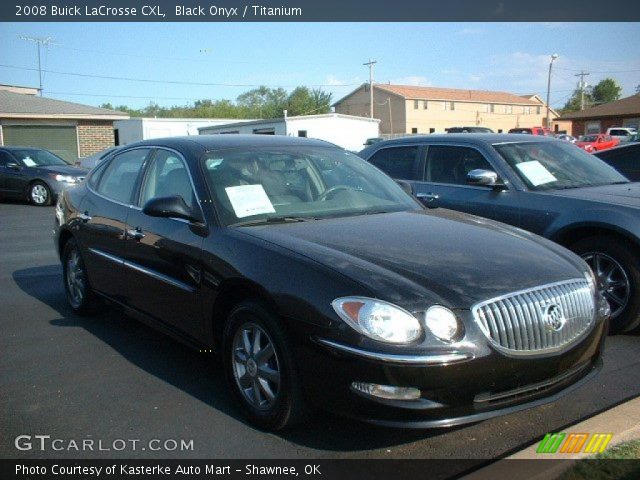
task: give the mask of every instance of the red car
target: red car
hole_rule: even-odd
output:
[[[525,128],[520,127],[514,128],[509,130],[508,133],[528,134],[535,135],[551,136],[552,132],[549,128],[543,127],[531,127]]]
[[[619,140],[614,138],[609,135],[603,134],[593,134],[589,135],[585,135],[580,137],[576,144],[578,146],[586,151],[590,153],[607,149],[611,148],[619,144]]]

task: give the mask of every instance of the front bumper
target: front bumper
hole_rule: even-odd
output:
[[[466,331],[471,338],[465,344],[470,348],[451,352],[436,352],[432,355],[381,355],[378,351],[367,357],[367,349],[342,345],[337,341],[316,338],[314,342],[299,344],[300,366],[307,397],[319,407],[374,424],[396,427],[423,428],[447,427],[475,422],[552,402],[581,385],[597,374],[602,365],[601,354],[609,323],[599,319],[588,335],[561,351],[539,356],[523,357],[508,356],[492,348],[485,337]],[[421,394],[418,400],[392,400],[369,396],[351,388],[354,382],[365,382],[383,385],[418,388]]]

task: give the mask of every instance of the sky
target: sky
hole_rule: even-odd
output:
[[[520,94],[537,94],[545,99],[550,54],[557,53],[560,57],[554,62],[551,89],[551,106],[560,108],[570,96],[578,81],[576,74],[583,70],[591,73],[586,79],[590,86],[607,77],[615,78],[623,86],[623,96],[633,95],[640,82],[640,23],[0,23],[0,84],[38,86],[36,45],[19,36],[52,37],[52,44],[42,50],[44,96],[91,105],[106,103],[140,108],[152,102],[165,106],[188,104],[197,99],[235,99],[240,94],[259,85],[292,89],[299,85],[322,88],[332,93],[334,102],[369,79],[368,68],[362,64],[372,58],[377,61],[374,72],[374,82],[485,90],[497,90]],[[151,80],[147,82],[99,78],[93,76]]]

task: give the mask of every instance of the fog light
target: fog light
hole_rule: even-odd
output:
[[[352,389],[370,396],[386,399],[395,400],[416,400],[420,398],[421,394],[420,389],[409,387],[400,387],[360,382],[352,382]]]

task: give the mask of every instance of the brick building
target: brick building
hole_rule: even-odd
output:
[[[14,86],[0,85],[0,145],[21,145],[48,149],[71,163],[115,144],[113,122],[117,120],[128,119],[130,115],[121,112],[37,96],[38,90]]]
[[[451,127],[476,126],[488,127],[497,132],[507,132],[510,128],[542,126],[546,124],[547,107],[538,95],[518,95],[506,92],[414,86],[383,84],[373,84],[373,117],[381,120],[380,129],[382,134],[413,134],[440,133]],[[368,84],[364,84],[336,102],[334,106],[337,113],[366,117],[370,116],[370,93]],[[560,124],[554,121],[559,116],[554,110],[550,109],[551,128],[557,131],[567,130],[568,124]]]
[[[586,134],[603,133],[609,128],[614,127],[633,127],[637,129],[640,127],[640,94],[636,94],[613,102],[599,105],[580,111],[568,113],[562,116],[562,120],[570,120],[573,124],[573,134],[577,136]]]

